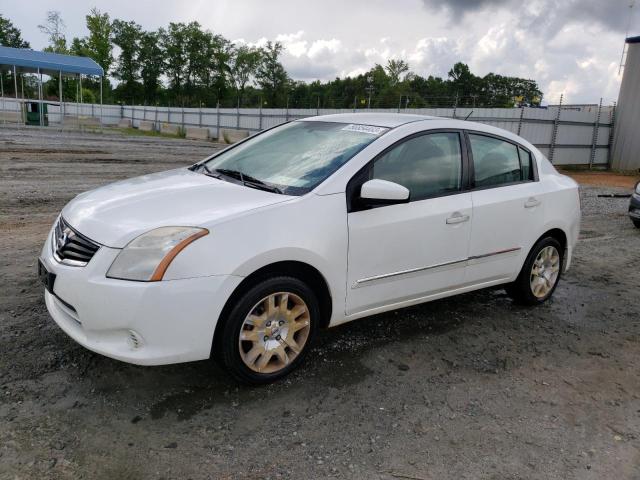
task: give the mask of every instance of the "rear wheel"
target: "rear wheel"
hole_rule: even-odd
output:
[[[292,277],[276,277],[264,281],[249,289],[234,306],[224,326],[220,344],[222,361],[231,373],[242,382],[254,384],[270,383],[283,377],[297,367],[304,358],[315,335],[320,315],[319,304],[313,292],[304,282]]]
[[[634,225],[636,228],[640,228],[640,220],[636,219],[632,219],[632,221]]]
[[[563,258],[563,250],[559,241],[552,237],[545,237],[535,244],[530,252],[517,279],[506,287],[507,292],[515,301],[527,305],[534,305],[542,303],[551,297],[556,288],[561,275],[561,269]]]

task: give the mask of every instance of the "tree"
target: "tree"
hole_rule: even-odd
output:
[[[186,61],[185,47],[186,39],[185,24],[171,22],[167,30],[162,35],[162,45],[165,52],[165,72],[168,77],[170,87],[173,91],[174,99],[181,95],[187,60]]]
[[[120,52],[116,66],[113,72],[114,77],[122,81],[122,83],[119,87],[128,101],[133,100],[135,91],[137,90],[137,81],[140,77],[140,65],[139,61],[140,47],[140,41],[142,34],[142,27],[136,23],[132,21],[127,22],[116,19],[112,24],[112,39],[114,44],[120,48]]]
[[[0,13],[0,45],[15,48],[30,48],[29,43],[22,38],[20,30],[13,25],[11,21],[5,18]]]
[[[45,23],[38,25],[39,30],[47,35],[49,39],[49,45],[43,50],[50,52],[63,54],[68,53],[65,33],[66,29],[66,25],[61,16],[60,11],[47,11]]]
[[[401,75],[409,71],[409,67],[408,63],[403,60],[390,59],[387,64],[385,69],[389,77],[391,86],[397,85],[400,81]]]
[[[241,105],[246,85],[257,73],[258,67],[262,59],[260,50],[246,45],[240,45],[234,47],[231,54],[229,69],[229,76],[237,92],[239,102]]]
[[[269,106],[275,106],[279,97],[281,97],[289,80],[287,72],[279,61],[279,57],[283,49],[282,43],[268,41],[262,51],[262,60],[259,65],[256,74],[256,80],[263,91],[267,100]]]
[[[163,72],[164,51],[161,43],[161,39],[165,31],[161,29],[157,32],[143,32],[140,39],[140,46],[138,59],[140,66],[140,76],[142,80],[145,102],[152,103],[156,101],[160,85],[160,77]]]
[[[463,105],[472,106],[477,104],[477,100],[482,92],[482,79],[472,73],[467,65],[458,61],[448,73],[450,79],[453,92],[458,98],[458,105]]]
[[[107,13],[102,13],[96,8],[92,8],[89,15],[86,16],[86,22],[89,34],[85,41],[85,47],[86,53],[102,67],[106,75],[108,74],[113,61],[112,52],[111,35],[112,29],[110,19]]]

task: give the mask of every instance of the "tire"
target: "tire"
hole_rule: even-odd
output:
[[[640,220],[636,219],[632,219],[632,221],[635,227],[640,229]]]
[[[245,292],[231,309],[221,332],[222,336],[219,343],[221,361],[231,374],[242,383],[258,385],[270,383],[282,378],[299,366],[306,356],[315,337],[320,319],[320,309],[318,299],[309,286],[297,278],[286,276],[279,276],[262,281]],[[283,307],[286,298],[287,304]]]
[[[559,241],[552,237],[545,237],[537,242],[531,250],[516,280],[505,288],[508,295],[518,303],[525,305],[537,305],[545,302],[552,296],[560,280],[562,269],[564,251]],[[540,257],[543,251],[550,255],[543,260]],[[542,270],[540,266],[542,261]]]

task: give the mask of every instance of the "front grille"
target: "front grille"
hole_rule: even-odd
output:
[[[55,226],[53,237],[53,249],[56,259],[63,264],[78,266],[85,266],[91,259],[101,246],[75,230],[74,230],[61,216]]]

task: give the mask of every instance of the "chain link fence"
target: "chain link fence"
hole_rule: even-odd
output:
[[[318,101],[313,108],[296,108],[230,107],[200,108],[110,105],[47,102],[49,128],[74,128],[131,127],[143,130],[183,134],[190,131],[197,133],[196,138],[224,139],[225,132],[233,131],[248,135],[288,121],[319,115],[353,112],[400,112],[469,120],[496,126],[522,136],[542,151],[556,165],[609,166],[615,116],[615,105],[603,107],[602,103],[585,105],[563,105],[561,98],[559,104],[546,107],[493,108],[475,105],[461,105],[414,108],[401,102],[393,108],[369,108],[356,100],[353,108],[323,108]],[[32,102],[3,97],[0,103],[0,125],[25,124],[25,105]]]

